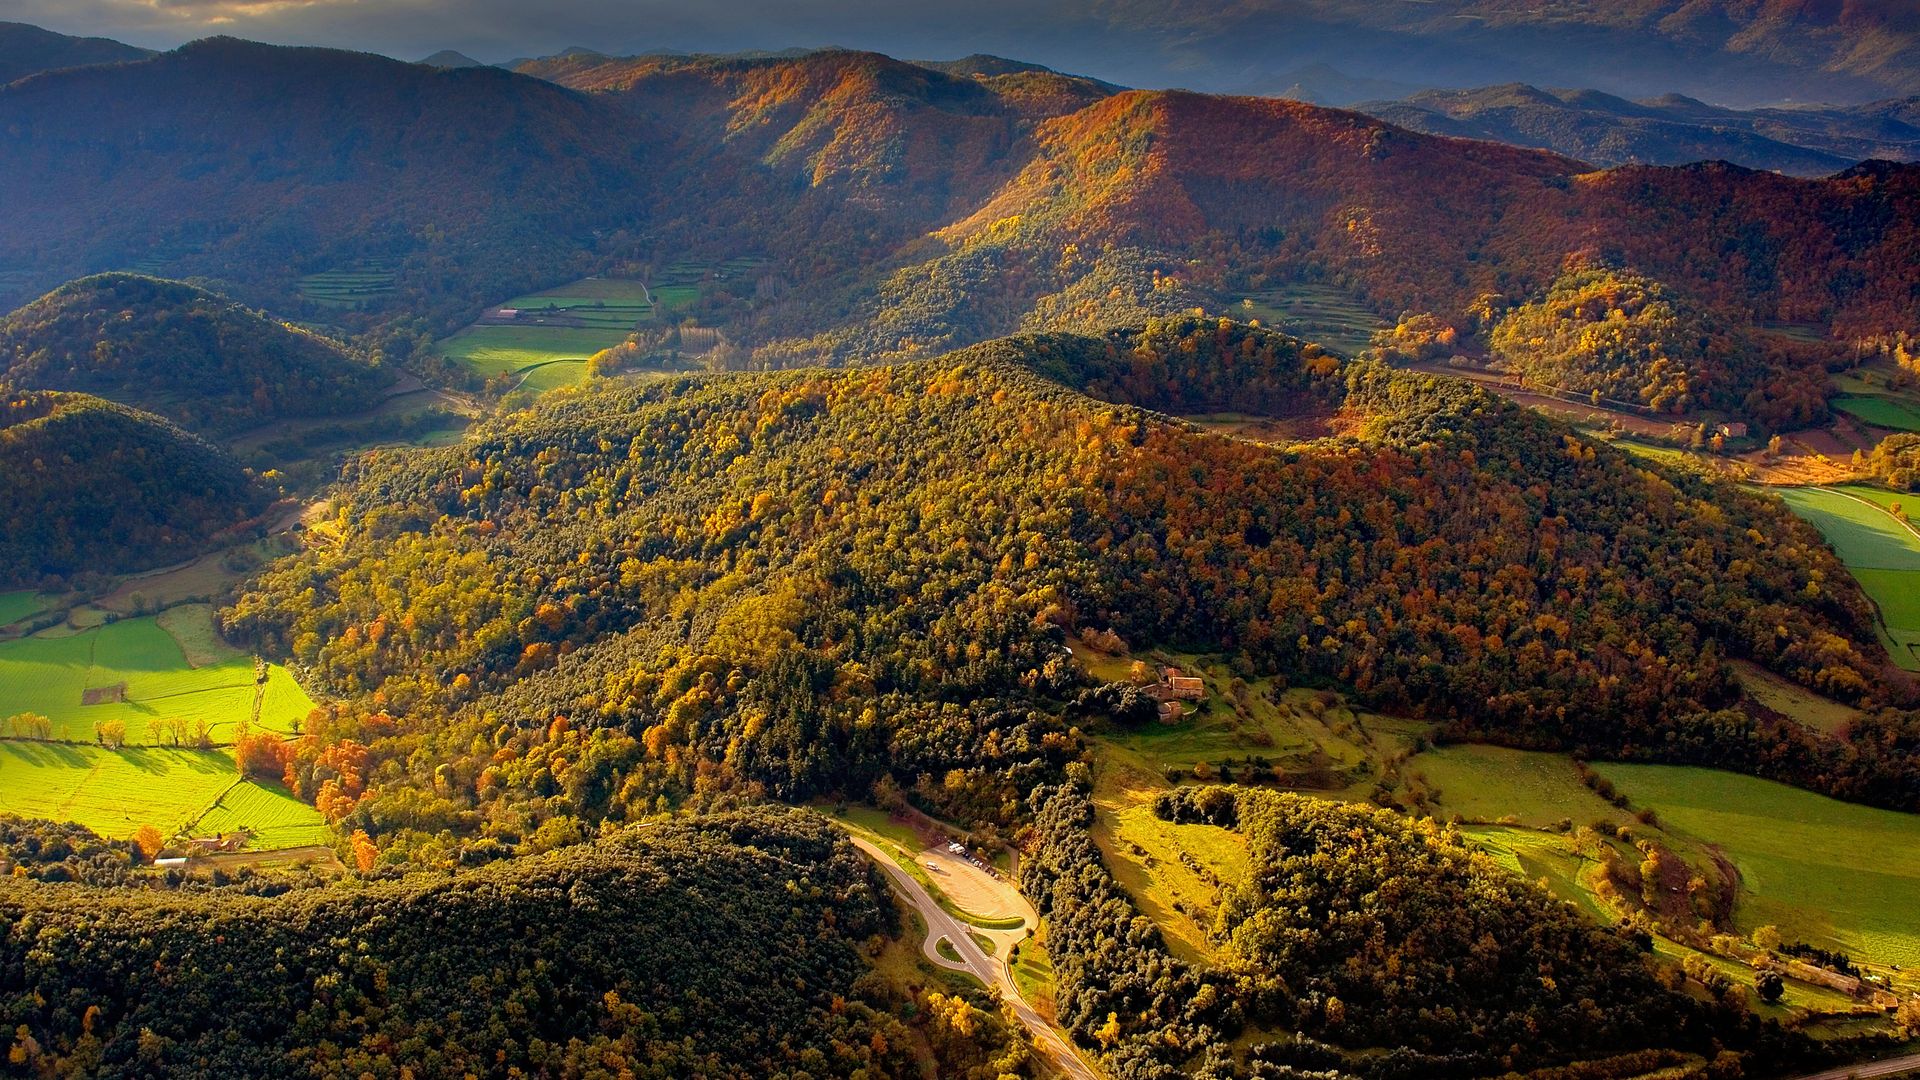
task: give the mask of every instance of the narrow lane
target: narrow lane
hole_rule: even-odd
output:
[[[1792,1080],[1864,1080],[1900,1076],[1913,1072],[1920,1072],[1920,1052],[1876,1062],[1864,1062],[1797,1077]]]
[[[1062,1072],[1073,1080],[1102,1080],[1057,1027],[1027,1004],[1013,982],[1007,965],[997,958],[987,956],[969,934],[969,926],[942,909],[921,884],[903,870],[886,853],[862,837],[854,836],[851,841],[879,865],[895,888],[918,911],[928,926],[928,935],[922,946],[923,954],[940,967],[970,973],[1008,1002],[1014,1014],[1028,1029],[1037,1048]],[[938,941],[947,940],[961,959],[958,963],[939,954]]]

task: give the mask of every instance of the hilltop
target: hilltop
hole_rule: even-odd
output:
[[[151,51],[104,38],[67,36],[22,23],[0,21],[0,86],[39,72],[88,65],[118,63],[139,60],[154,55]]]
[[[1520,83],[1469,90],[1424,91],[1396,101],[1368,101],[1354,108],[1412,130],[1441,135],[1486,139],[1549,150],[1605,167],[1628,164],[1676,165],[1722,159],[1742,166],[1804,176],[1827,176],[1868,158],[1910,161],[1920,157],[1920,99],[1899,99],[1848,107],[1769,108],[1743,111],[1717,107],[1677,94],[1638,103],[1595,91],[1542,89]]]
[[[376,401],[389,377],[336,341],[278,322],[228,299],[185,283],[115,272],[71,282],[0,320],[0,384],[26,389],[87,391],[166,416],[192,430],[215,438],[255,427],[279,417],[329,415],[360,411]]]
[[[651,137],[624,114],[549,84],[489,67],[443,70],[364,54],[209,38],[136,63],[54,72],[0,90],[0,266],[25,267],[43,287],[90,271],[137,264],[177,276],[204,273],[290,297],[296,276],[372,256],[410,256],[399,293],[427,309],[455,295],[502,295],[553,274],[601,230],[630,227],[646,218]]]
[[[167,564],[202,550],[215,535],[242,525],[265,508],[266,498],[235,461],[209,444],[154,415],[81,394],[21,392],[0,399],[0,504],[9,508],[0,524],[0,584],[26,584],[83,571],[110,573],[136,571]]]

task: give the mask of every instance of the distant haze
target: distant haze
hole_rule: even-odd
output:
[[[218,33],[284,44],[329,45],[418,59],[450,48],[491,63],[579,46],[618,55],[655,50],[728,51],[838,45],[908,57],[947,58],[981,52],[1017,57],[1127,85],[1270,94],[1292,92],[1338,103],[1381,95],[1382,86],[1475,86],[1507,81],[1592,87],[1631,96],[1678,91],[1725,105],[1817,100],[1853,102],[1920,93],[1920,0],[1877,0],[1872,4],[1825,5],[1717,0],[1650,0],[1630,5],[1596,5],[1578,0],[1253,0],[936,0],[932,2],[744,0],[559,0],[539,5],[510,0],[0,0],[0,16],[72,34],[106,36],[157,49]]]

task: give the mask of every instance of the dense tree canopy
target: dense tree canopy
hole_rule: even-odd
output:
[[[226,299],[184,283],[115,272],[70,283],[0,320],[0,384],[24,389],[88,391],[164,415],[210,438],[254,427],[281,416],[314,416],[359,411],[375,402],[388,377],[332,340],[275,321]]]
[[[34,582],[48,575],[67,575],[78,571],[125,572],[165,565],[201,550],[214,536],[242,525],[264,508],[267,497],[229,456],[159,417],[82,394],[0,391],[0,542],[0,584]]]

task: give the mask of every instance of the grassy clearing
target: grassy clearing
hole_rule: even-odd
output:
[[[1034,935],[1017,944],[1018,952],[1011,965],[1010,974],[1017,990],[1029,1005],[1045,1017],[1054,1018],[1056,1014],[1054,991],[1054,975],[1049,954],[1041,935]]]
[[[437,345],[442,356],[466,364],[485,377],[517,372],[527,375],[523,385],[538,392],[578,382],[585,377],[584,361],[594,354],[621,343],[637,325],[660,315],[657,293],[640,281],[594,277],[537,293],[515,297],[497,306],[521,312],[514,322],[497,324],[485,320],[463,329]]]
[[[1716,845],[1740,869],[1743,893],[1735,915],[1741,931],[1772,923],[1790,937],[1876,961],[1910,967],[1920,963],[1920,920],[1914,916],[1920,891],[1920,817],[1840,802],[1784,785],[1730,773],[1679,766],[1605,764],[1595,767],[1640,806],[1654,807],[1665,827]]]
[[[0,593],[0,627],[8,626],[21,621],[46,610],[56,598],[47,597],[30,590],[17,591]]]
[[[125,838],[148,823],[171,835],[196,816],[238,778],[232,758],[224,752],[144,748],[114,751],[96,747],[0,740],[0,812],[77,823],[108,837]]]
[[[1819,529],[1880,610],[1883,632],[1894,661],[1909,670],[1920,670],[1920,535],[1889,511],[1898,498],[1889,493],[1854,487],[1834,489],[1802,487],[1781,490],[1780,495],[1794,512]]]
[[[1356,298],[1333,286],[1304,283],[1295,283],[1254,295],[1235,305],[1229,312],[1236,318],[1259,320],[1265,325],[1320,344],[1343,354],[1351,355],[1369,347],[1372,332],[1385,326],[1378,315],[1360,303]]]
[[[245,829],[252,834],[247,850],[262,851],[332,843],[332,838],[319,811],[297,800],[285,788],[244,781],[226,790],[192,823],[190,831],[195,836],[210,836]]]
[[[1899,431],[1920,432],[1920,407],[1906,400],[1891,397],[1846,395],[1832,399],[1832,407],[1870,425]]]
[[[176,717],[186,720],[190,736],[202,723],[215,743],[230,741],[235,725],[253,720],[256,697],[266,706],[259,723],[272,730],[289,731],[295,717],[303,718],[314,705],[284,668],[269,664],[266,685],[257,687],[254,660],[233,650],[203,666],[194,666],[180,641],[153,617],[126,619],[65,636],[37,636],[0,643],[0,717],[30,711],[50,718],[55,740],[89,742],[96,738],[97,725],[111,719],[126,723],[128,745],[160,746],[171,741],[161,721]],[[194,649],[213,649],[211,625],[197,626],[194,616],[186,613],[175,620],[195,642]],[[108,700],[83,705],[89,690]]]
[[[1481,745],[1459,745],[1428,750],[1410,759],[1405,773],[1423,778],[1438,816],[1457,815],[1467,822],[1515,824],[1540,828],[1566,819],[1577,825],[1622,821],[1630,816],[1583,785],[1567,755],[1524,751]]]
[[[197,668],[209,666],[231,659],[242,653],[220,639],[212,624],[212,606],[208,604],[185,604],[165,610],[156,617],[156,624],[176,641],[190,666]]]
[[[355,310],[384,302],[395,298],[396,264],[391,260],[375,259],[357,263],[306,276],[298,283],[298,291],[304,299],[324,307],[340,310]]]
[[[1733,665],[1739,683],[1755,701],[1812,729],[1827,733],[1836,733],[1862,714],[1859,709],[1828,699],[1784,679],[1750,662],[1734,660]]]
[[[1211,825],[1176,825],[1157,818],[1150,807],[1154,796],[1170,787],[1162,778],[1104,747],[1095,769],[1095,822],[1093,834],[1107,866],[1144,914],[1160,928],[1174,954],[1193,962],[1211,961],[1213,948],[1208,935],[1221,884],[1241,881],[1246,871],[1244,841],[1237,833]]]

